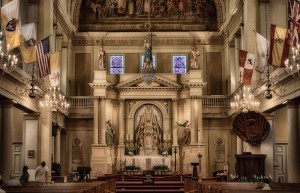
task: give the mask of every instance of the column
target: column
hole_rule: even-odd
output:
[[[178,119],[178,103],[177,99],[173,99],[172,102],[172,118],[173,116],[172,122],[173,134],[172,132],[173,137],[172,139],[173,141],[173,145],[171,146],[178,146],[178,128],[176,122]]]
[[[287,107],[287,113],[288,133],[288,149],[287,168],[288,182],[291,183],[295,183],[300,181],[300,172],[299,174],[300,168],[300,164],[299,166],[300,160],[300,153],[299,144],[298,139],[299,141],[299,135],[298,112],[298,104],[295,102],[288,102]]]
[[[242,154],[243,152],[243,141],[237,136],[236,135],[237,139],[237,154]]]
[[[4,100],[6,101],[1,101],[1,107],[2,111],[1,116],[2,116],[1,121],[2,122],[1,127],[2,134],[1,137],[1,145],[2,149],[1,153],[1,160],[2,164],[0,165],[1,169],[2,180],[7,182],[12,172],[13,165],[13,146],[12,142],[13,122],[13,101],[11,100]]]
[[[100,131],[100,145],[106,145],[106,123],[105,125],[106,119],[106,100],[103,96],[101,99],[100,97],[100,123],[99,127]]]
[[[198,124],[198,144],[204,144],[203,139],[204,132],[203,129],[203,119],[202,104],[202,99],[200,96],[198,100],[197,98],[198,108],[198,112],[197,116]]]
[[[54,156],[56,164],[57,163],[61,163],[60,159],[61,141],[61,128],[58,126],[56,129],[57,135],[56,133],[55,142],[55,156]]]
[[[119,146],[124,146],[124,142],[125,130],[125,103],[124,99],[119,99]]]
[[[98,109],[99,105],[99,97],[94,97],[94,121],[93,136],[93,144],[98,144],[99,141],[98,140],[99,132],[98,134],[99,123],[99,119],[98,121],[99,115],[99,107]]]
[[[244,37],[241,37],[244,39],[245,43],[244,47],[241,47],[248,51],[254,52],[255,50],[256,42],[254,41],[256,38],[256,34],[252,31],[255,30],[256,30],[256,19],[257,19],[256,15],[257,1],[249,0],[245,0],[244,3],[244,23],[248,25],[244,25],[244,31],[243,33]]]
[[[193,98],[190,99],[191,111],[191,115],[190,119],[191,117],[190,123],[191,121],[191,145],[193,145],[197,144],[197,137],[198,133],[196,124],[197,118],[195,114],[195,99]]]

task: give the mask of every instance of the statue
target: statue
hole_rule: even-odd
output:
[[[105,55],[105,50],[104,52],[103,48],[100,48],[99,52],[98,53],[98,70],[107,68],[105,66],[105,60],[106,56]]]
[[[193,49],[191,53],[190,66],[192,68],[199,68],[199,61],[200,53],[195,46],[194,48],[193,46]]]
[[[113,141],[114,133],[115,133],[113,129],[112,128],[111,120],[108,120],[106,123],[106,135],[107,145],[112,146],[113,146]]]
[[[146,106],[145,111],[145,113],[140,116],[140,118],[136,133],[136,140],[138,144],[137,145],[139,149],[139,154],[142,155],[157,155],[159,154],[158,149],[158,147],[161,142],[161,136],[162,130],[159,125],[157,119],[156,114],[155,116],[153,112],[151,106]]]
[[[185,128],[184,131],[184,144],[188,145],[189,143],[190,145],[191,139],[190,124],[190,123],[187,119],[184,123],[180,123],[176,122],[177,125]]]

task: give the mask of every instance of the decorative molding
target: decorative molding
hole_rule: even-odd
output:
[[[28,4],[39,4],[40,0],[28,0]]]
[[[258,3],[261,4],[269,4],[270,2],[270,0],[258,0]]]
[[[63,47],[61,48],[68,48],[69,44],[69,42],[63,41],[61,46]]]

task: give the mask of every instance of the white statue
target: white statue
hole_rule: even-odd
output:
[[[199,68],[200,57],[200,53],[195,46],[194,48],[193,46],[193,49],[191,53],[190,66],[192,68]]]
[[[103,48],[100,48],[99,52],[98,53],[98,69],[100,70],[101,69],[105,69],[106,68],[105,65],[105,58],[106,60],[105,54],[105,50],[104,52]]]

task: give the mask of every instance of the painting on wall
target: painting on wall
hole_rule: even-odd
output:
[[[82,163],[83,154],[82,141],[80,138],[75,138],[72,142],[72,163]]]
[[[97,31],[101,30],[112,31],[116,31],[123,30],[121,31],[144,30],[145,28],[145,23],[149,20],[151,20],[151,28],[155,31],[159,30],[170,31],[179,29],[188,31],[197,30],[203,31],[206,30],[212,31],[217,29],[217,15],[216,6],[214,0],[82,0],[80,11],[79,20],[80,25],[79,28],[80,31]],[[173,24],[176,20],[177,25]]]

